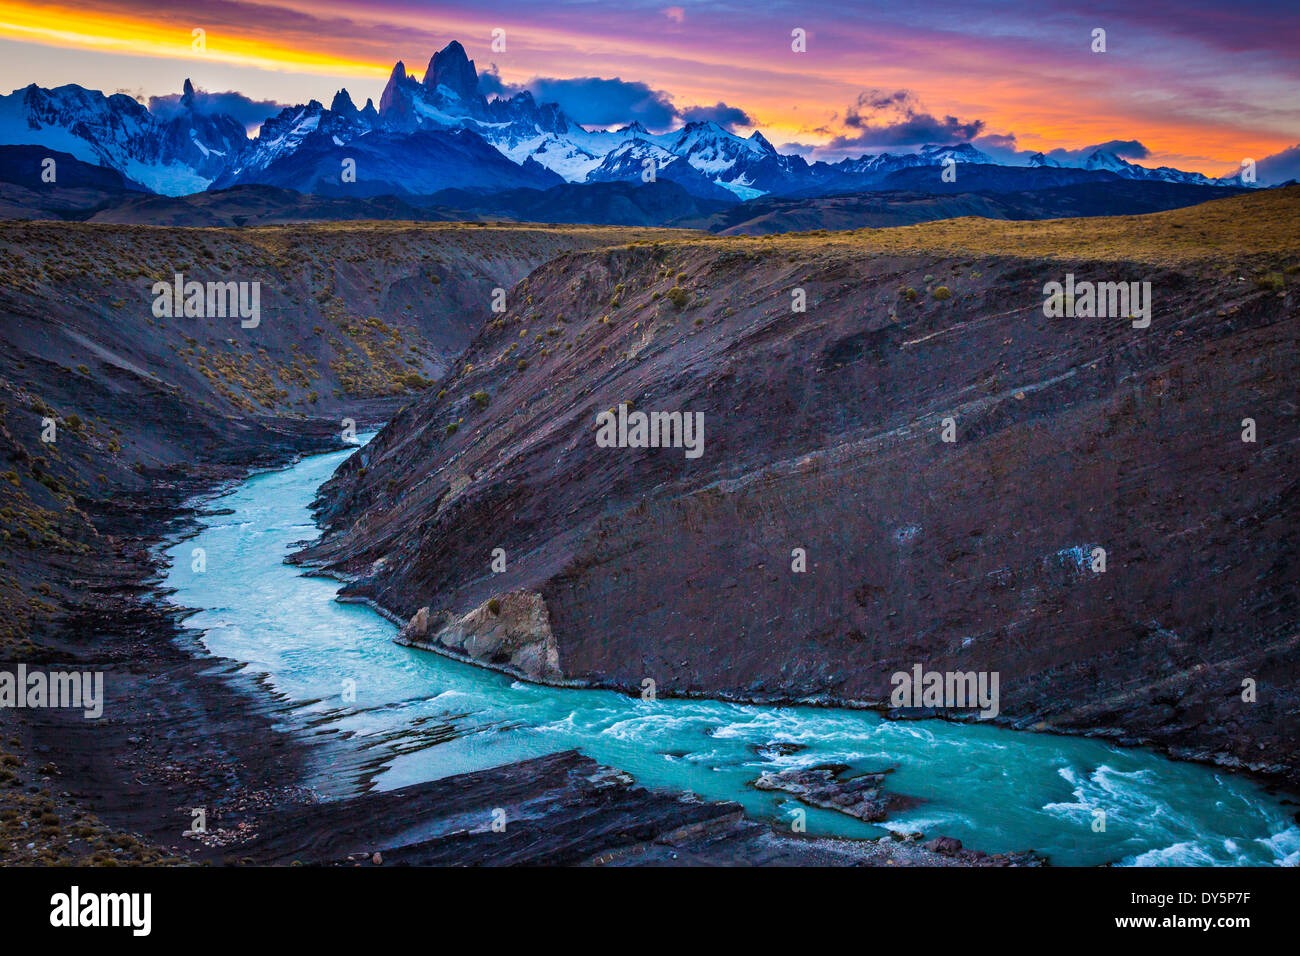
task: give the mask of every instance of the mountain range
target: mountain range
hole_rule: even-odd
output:
[[[128,186],[171,197],[255,183],[325,196],[423,196],[447,189],[491,192],[596,183],[643,182],[652,168],[655,180],[672,181],[696,199],[735,203],[767,196],[823,196],[870,190],[972,191],[1012,192],[1120,180],[1166,182],[1193,185],[1242,185],[1237,177],[1218,179],[1166,167],[1146,168],[1099,149],[1070,166],[1038,153],[1025,166],[1000,163],[970,143],[922,146],[916,153],[866,155],[830,163],[779,151],[758,131],[742,137],[711,121],[691,122],[678,129],[655,134],[636,121],[613,130],[590,129],[571,120],[556,103],[538,103],[528,91],[489,98],[480,90],[478,71],[459,42],[453,41],[432,57],[421,80],[407,73],[404,63],[395,64],[377,108],[370,99],[359,109],[346,90],[337,91],[328,108],[318,101],[286,108],[266,121],[252,139],[236,118],[203,110],[188,79],[175,109],[163,118],[123,92],[107,95],[72,84],[51,89],[31,85],[0,98],[0,145],[41,146],[120,173]],[[952,167],[957,181],[944,182],[941,172]]]

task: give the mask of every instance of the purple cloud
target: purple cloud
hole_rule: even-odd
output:
[[[606,126],[637,121],[652,129],[664,129],[679,121],[713,121],[727,130],[755,125],[753,117],[743,109],[720,101],[710,106],[694,106],[680,109],[674,104],[670,94],[638,81],[626,81],[619,78],[583,77],[570,79],[535,77],[522,84],[512,84],[501,79],[498,66],[494,63],[479,71],[479,89],[486,96],[509,97],[523,91],[530,92],[540,103],[557,103],[570,118],[583,125]]]
[[[679,112],[680,117],[687,122],[706,121],[711,121],[728,130],[734,132],[736,127],[753,127],[755,123],[752,117],[745,111],[738,107],[730,106],[720,101],[712,106],[701,106],[689,107]]]
[[[1046,154],[1048,158],[1063,162],[1073,162],[1085,159],[1095,151],[1107,152],[1124,159],[1135,160],[1146,158],[1150,155],[1150,150],[1139,141],[1135,140],[1112,140],[1075,150],[1068,150],[1061,148],[1054,149]]]
[[[827,150],[899,146],[915,146],[937,142],[949,143],[971,141],[983,132],[986,122],[980,119],[964,122],[953,116],[937,117],[926,111],[914,93],[908,90],[888,91],[873,89],[861,92],[855,103],[847,108],[844,124],[858,133],[838,136],[827,146]]]
[[[580,124],[602,126],[638,121],[650,128],[664,128],[670,126],[680,115],[669,94],[638,81],[625,81],[620,78],[583,77],[568,79],[535,77],[523,84],[512,84],[502,81],[494,64],[479,74],[479,88],[485,95],[510,96],[526,89],[540,103],[557,103],[566,115]]]
[[[1300,143],[1258,161],[1256,171],[1257,181],[1264,185],[1276,185],[1291,180],[1300,180]],[[1230,171],[1234,175],[1240,172],[1240,168]]]
[[[280,112],[287,105],[270,100],[254,100],[236,91],[210,92],[199,89],[193,89],[192,100],[195,110],[202,115],[214,115],[225,114],[233,117],[248,129],[258,127],[268,118]],[[169,119],[182,109],[181,102],[185,94],[176,93],[163,96],[150,96],[147,105],[149,110],[161,119]]]

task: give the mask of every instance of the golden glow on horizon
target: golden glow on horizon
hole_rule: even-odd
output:
[[[202,56],[224,63],[265,70],[370,77],[387,75],[392,65],[367,63],[318,51],[302,50],[226,32],[206,31],[204,52],[200,53],[193,48],[193,35],[181,29],[152,21],[51,6],[36,7],[0,0],[0,37],[61,47],[137,56],[192,59]]]

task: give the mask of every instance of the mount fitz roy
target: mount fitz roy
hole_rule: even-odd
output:
[[[636,121],[615,130],[590,130],[573,121],[555,103],[538,103],[529,91],[489,99],[480,90],[477,69],[455,40],[432,57],[421,81],[396,63],[377,107],[369,100],[359,109],[345,89],[337,92],[327,109],[319,100],[287,108],[265,122],[254,139],[234,117],[201,111],[189,79],[174,113],[162,118],[126,94],[106,95],[74,85],[45,89],[32,85],[0,98],[0,145],[45,147],[120,172],[127,182],[161,195],[176,196],[246,184],[261,184],[321,195],[427,195],[445,189],[500,191],[521,188],[545,189],[567,183],[640,182],[650,159],[657,179],[672,181],[696,198],[734,202],[770,195],[813,196],[876,189],[918,189],[935,192],[981,189],[1011,191],[1123,179],[1202,185],[1238,184],[1236,177],[1221,180],[1168,168],[1148,169],[1098,149],[1076,165],[1064,165],[1039,153],[1024,166],[1002,165],[969,143],[923,146],[917,153],[870,155],[828,163],[779,152],[758,130],[743,138],[712,122],[691,122],[676,130],[654,134]],[[942,184],[936,170],[949,159],[967,168],[955,184]],[[355,181],[346,181],[340,172],[349,158],[355,162]]]

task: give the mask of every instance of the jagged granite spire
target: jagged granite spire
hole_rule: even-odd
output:
[[[441,86],[452,92],[465,101],[473,101],[479,97],[478,80],[474,62],[469,60],[463,46],[457,41],[453,40],[442,50],[434,54],[423,79],[423,84],[426,89],[434,90]]]
[[[331,112],[342,113],[347,115],[351,115],[357,112],[356,108],[347,90],[341,89],[335,94],[330,107]]]
[[[381,95],[379,106],[379,114],[387,118],[392,114],[396,116],[409,117],[409,97],[404,95],[403,88],[409,81],[402,61],[398,61],[393,68],[388,81]]]

